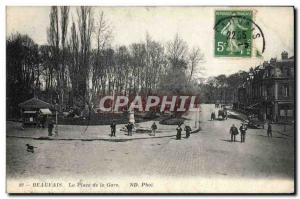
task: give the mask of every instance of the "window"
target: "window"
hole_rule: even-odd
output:
[[[286,68],[286,76],[289,77],[290,76],[290,72],[289,68]]]
[[[269,69],[267,69],[267,77],[270,77],[271,75],[271,70]]]
[[[284,97],[288,97],[289,95],[289,86],[287,85],[283,85],[283,95]]]
[[[272,95],[272,86],[267,86],[267,91],[266,89],[267,93],[266,91],[267,98],[268,97]]]

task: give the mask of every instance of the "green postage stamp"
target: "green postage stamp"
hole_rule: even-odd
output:
[[[253,14],[251,10],[245,10],[241,11],[235,10],[220,10],[215,12],[215,44],[214,53],[216,57],[251,57],[252,47],[252,32],[253,30],[252,25],[253,19],[252,21]]]

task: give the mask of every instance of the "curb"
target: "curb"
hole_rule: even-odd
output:
[[[175,133],[174,135],[157,136],[147,137],[129,138],[117,138],[113,139],[109,138],[60,138],[44,136],[38,137],[20,136],[8,135],[5,137],[10,138],[15,138],[28,139],[39,140],[54,141],[58,140],[65,141],[100,141],[119,142],[123,142],[136,140],[151,139],[165,138],[172,137],[176,137]],[[201,130],[199,129],[192,131],[191,134],[197,133]]]

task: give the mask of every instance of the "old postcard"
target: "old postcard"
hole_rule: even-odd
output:
[[[212,7],[190,6],[136,7],[38,6],[6,6],[6,180],[8,193],[181,193],[295,193],[295,75],[294,43],[295,39],[294,6],[272,7]]]

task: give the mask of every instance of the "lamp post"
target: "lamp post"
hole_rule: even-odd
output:
[[[200,117],[201,112],[200,114],[201,111],[200,106],[200,102],[198,105],[199,113],[198,111],[199,115],[198,120],[198,126],[199,124],[198,128],[200,131],[200,122],[201,124]]]
[[[58,105],[56,102],[56,120],[55,133],[56,137],[58,134],[58,113],[57,109]]]
[[[285,117],[284,128],[284,132],[286,132],[287,118],[287,108],[285,111]]]
[[[197,128],[197,114],[199,113],[195,112],[195,128]]]

